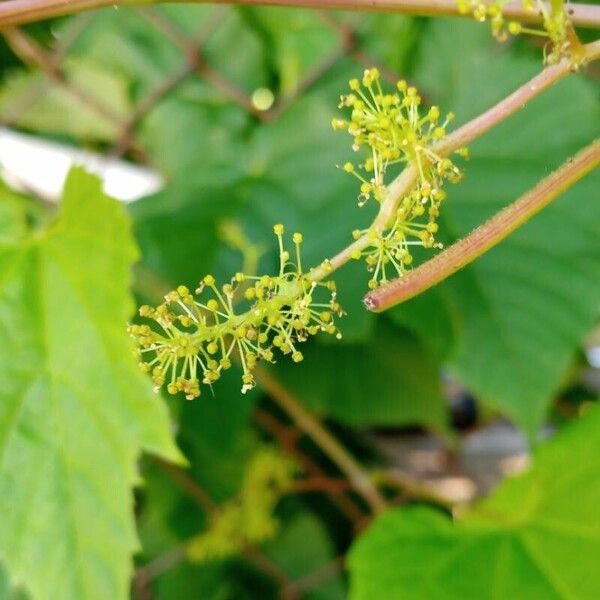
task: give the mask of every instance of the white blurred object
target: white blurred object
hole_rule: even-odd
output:
[[[47,200],[56,201],[60,198],[67,173],[72,165],[81,165],[102,178],[104,191],[109,195],[124,202],[130,202],[159,191],[164,186],[164,181],[160,175],[154,171],[122,161],[106,158],[100,155],[4,128],[0,128],[0,173],[7,183],[16,189],[35,193]]]
[[[425,484],[429,485],[434,491],[450,501],[460,503],[466,503],[471,501],[477,496],[477,486],[472,480],[466,477],[451,476],[434,479],[425,480]]]
[[[600,346],[592,346],[586,350],[587,359],[590,366],[596,369],[600,369]]]

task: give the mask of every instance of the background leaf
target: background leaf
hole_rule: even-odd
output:
[[[266,546],[265,551],[280,568],[293,579],[300,579],[329,564],[335,559],[334,549],[325,529],[318,519],[308,513],[294,517],[286,523],[280,536]],[[339,572],[331,578],[327,578],[323,586],[302,594],[306,600],[340,600],[346,597],[346,586]]]
[[[600,173],[595,171],[493,250],[439,288],[458,324],[458,343],[449,361],[461,380],[485,402],[514,419],[532,435],[547,415],[548,406],[570,365],[585,333],[593,327],[599,315],[600,299],[600,207],[592,198],[600,183]],[[533,101],[528,106],[472,145],[473,160],[466,165],[466,180],[450,192],[443,229],[455,237],[462,237],[525,191],[592,139],[591,131],[600,129],[597,94],[585,80],[569,77]],[[494,103],[538,71],[538,60],[498,53],[483,31],[468,23],[455,23],[451,31],[443,21],[430,24],[422,46],[425,81],[440,91],[440,102],[456,111],[460,120],[467,120]],[[440,50],[453,44],[457,29],[470,50],[460,54]],[[423,333],[435,338],[437,333],[431,329]],[[468,93],[476,87],[481,93]]]
[[[127,93],[127,80],[114,71],[109,71],[92,60],[67,60],[64,68],[67,87],[52,87],[43,74],[35,72],[14,74],[0,92],[0,112],[5,120],[10,120],[21,127],[52,134],[71,135],[85,140],[104,141],[116,140],[119,130],[120,122],[124,120],[131,107]],[[90,97],[92,104],[100,88],[102,92],[102,101],[103,111],[99,115],[95,105],[90,106]],[[43,91],[38,98],[32,97],[31,90],[36,87]],[[75,88],[79,91],[73,94],[67,86]]]
[[[594,450],[600,441],[600,411],[596,408],[540,450],[530,472],[507,481],[488,498],[453,523],[449,517],[428,508],[406,508],[392,510],[376,521],[354,545],[349,560],[352,600],[401,597],[407,599],[476,598],[480,599],[522,597],[534,599],[567,598],[596,598],[600,592],[600,582],[595,572],[596,557],[600,551],[600,522],[598,515],[600,484],[597,475],[600,463]]]
[[[292,365],[280,360],[273,368],[274,372],[303,404],[340,421],[356,425],[371,426],[428,424],[441,431],[446,428],[446,410],[442,396],[438,365],[429,359],[419,342],[411,335],[400,331],[389,323],[380,322],[374,334],[377,341],[376,347],[366,344],[352,344],[340,346],[333,343],[322,346],[314,344],[303,350],[304,359],[299,365]],[[318,371],[330,374],[322,379],[309,375]]]

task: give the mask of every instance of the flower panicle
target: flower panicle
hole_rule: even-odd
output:
[[[201,384],[211,385],[219,379],[223,371],[230,369],[235,356],[242,366],[242,393],[247,392],[255,386],[253,371],[259,361],[274,362],[275,351],[290,356],[295,363],[304,359],[298,346],[320,331],[342,337],[334,322],[343,312],[337,300],[335,282],[314,282],[309,274],[302,272],[300,250],[303,239],[300,233],[293,234],[294,250],[293,257],[283,244],[284,225],[275,225],[274,230],[279,246],[279,273],[274,276],[250,276],[239,272],[227,283],[218,287],[213,275],[206,275],[193,294],[186,286],[181,286],[165,295],[163,303],[155,307],[145,305],[139,308],[139,315],[152,323],[133,324],[127,329],[135,342],[140,368],[151,375],[157,390],[164,386],[170,394],[184,393],[187,399],[193,399],[201,395]],[[240,299],[250,302],[250,308],[236,313],[235,306]]]
[[[267,446],[259,448],[249,461],[246,467],[241,488],[237,495],[219,507],[211,517],[208,528],[190,540],[186,548],[187,558],[196,563],[204,563],[229,558],[241,552],[251,544],[260,544],[276,536],[280,526],[275,510],[280,499],[293,488],[295,477],[301,473],[298,465],[273,448]]]
[[[383,93],[379,72],[375,67],[364,71],[362,80],[352,79],[349,83],[351,94],[341,96],[340,107],[352,109],[350,119],[333,119],[333,128],[347,130],[353,137],[353,150],[366,149],[366,159],[359,165],[347,161],[342,169],[360,180],[359,206],[364,204],[372,195],[378,202],[383,202],[388,194],[385,178],[390,166],[410,164],[417,171],[417,180],[411,191],[398,200],[394,216],[382,228],[353,231],[355,240],[367,236],[368,244],[364,249],[355,251],[352,256],[356,259],[364,258],[372,275],[368,286],[373,289],[390,278],[404,275],[412,266],[414,245],[430,249],[443,247],[434,237],[438,230],[437,219],[446,194],[443,188],[446,182],[459,183],[464,175],[451,159],[436,152],[436,144],[445,138],[448,126],[455,118],[452,112],[443,117],[437,105],[424,110],[418,90],[403,80],[397,81],[395,93]],[[461,148],[455,152],[462,158],[468,159],[468,149]]]
[[[498,41],[503,42],[507,40],[509,35],[516,36],[523,33],[540,37],[547,38],[548,44],[544,51],[544,63],[549,64],[555,64],[565,57],[576,58],[572,54],[573,46],[570,34],[570,25],[563,1],[551,2],[551,7],[543,0],[521,0],[522,8],[528,12],[541,16],[543,26],[538,28],[525,26],[516,21],[507,21],[504,14],[504,7],[510,0],[494,0],[490,1],[478,0],[456,0],[459,12],[465,15],[472,14],[475,20],[482,22],[489,21],[492,34]]]

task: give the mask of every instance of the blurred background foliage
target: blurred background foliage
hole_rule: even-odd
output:
[[[478,114],[541,70],[540,48],[523,39],[499,47],[484,26],[466,21],[368,14],[204,5],[109,9],[8,31],[1,46],[0,116],[4,125],[156,169],[166,179],[163,190],[126,206],[142,256],[135,269],[134,290],[139,302],[155,303],[165,291],[181,283],[193,287],[209,271],[223,282],[242,266],[242,254],[222,237],[223,222],[235,223],[262,252],[260,273],[275,269],[274,222],[304,233],[304,264],[316,265],[351,242],[351,230],[367,226],[374,207],[357,208],[355,180],[336,168],[351,156],[348,137],[331,131],[330,122],[349,78],[376,64],[391,85],[402,76],[417,85],[427,102],[455,112],[459,125]],[[387,463],[376,439],[418,430],[443,440],[449,457],[460,447],[463,428],[478,429],[503,416],[516,424],[533,440],[544,423],[557,427],[586,411],[597,396],[582,342],[597,324],[600,295],[600,172],[592,173],[504,243],[442,285],[379,317],[365,312],[361,303],[368,277],[363,264],[349,264],[334,275],[347,316],[341,320],[342,341],[312,340],[300,365],[280,361],[268,370],[283,388],[328,423],[353,452],[374,466]],[[241,396],[239,378],[230,373],[197,402],[168,398],[177,440],[190,465],[184,472],[158,459],[145,458],[141,467],[144,485],[136,491],[136,517],[142,545],[132,592],[136,598],[295,598],[328,600],[347,597],[347,581],[341,564],[354,537],[367,522],[366,506],[344,486],[284,495],[277,508],[278,533],[258,549],[251,545],[232,556],[199,565],[185,558],[183,544],[203,530],[217,507],[239,495],[248,461],[266,443],[283,445],[316,479],[339,478],[334,468],[261,388]],[[441,224],[445,243],[465,235],[588,142],[600,128],[597,71],[563,81],[472,146],[464,182],[450,190]],[[437,531],[437,513],[403,513],[389,526],[399,539],[398,563],[435,561],[428,540],[427,531]],[[364,581],[387,581],[398,565],[388,556],[377,573],[366,569],[391,542],[373,543],[387,528],[382,524],[352,557],[358,573],[355,598],[394,599],[395,587],[370,587]],[[445,598],[439,588],[416,587],[406,598]],[[254,93],[262,88],[272,91],[274,102],[264,110]],[[487,597],[475,584],[470,589],[452,588],[463,598]],[[599,597],[597,578],[579,598]],[[598,512],[589,549],[598,552]],[[532,597],[565,597],[558,591],[540,594],[534,580]],[[598,442],[600,430],[596,424],[583,433]],[[413,577],[428,578],[425,567],[416,565]],[[9,222],[7,203],[0,209],[0,223]],[[0,580],[0,597],[12,597],[6,583]],[[574,443],[574,461],[588,454]],[[498,597],[515,597],[509,584]],[[469,555],[474,573],[484,566]],[[511,503],[504,493],[502,511]],[[570,460],[559,463],[569,473]]]

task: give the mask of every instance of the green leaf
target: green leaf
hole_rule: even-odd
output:
[[[319,69],[319,64],[335,53],[341,45],[340,36],[326,24],[325,19],[315,18],[315,12],[295,8],[263,7],[247,7],[238,9],[244,15],[248,27],[254,30],[263,43],[266,53],[265,57],[278,81],[278,91],[283,97],[295,94],[299,85],[304,78],[311,75],[311,69]]]
[[[147,19],[141,18],[140,13],[134,9],[120,6],[117,10],[110,8],[99,11],[75,39],[68,55],[92,60],[109,71],[120,75],[133,83],[131,91],[139,99],[162,82],[172,72],[183,64],[185,60],[183,52],[165,33]],[[185,17],[189,25],[198,27],[203,18],[213,8],[188,6],[185,11]],[[159,17],[169,12],[162,7],[151,8]],[[68,35],[70,20],[65,20],[62,35]]]
[[[397,324],[408,329],[416,335],[424,347],[438,361],[445,360],[454,349],[456,337],[459,330],[459,323],[456,309],[450,305],[447,295],[442,288],[434,288],[425,293],[420,295],[401,305],[390,310],[386,314]]]
[[[423,22],[423,19],[398,14],[390,18],[390,14],[382,13],[368,13],[360,20],[357,29],[357,35],[364,53],[374,58],[370,61],[374,64],[386,65],[390,71],[384,72],[384,76],[391,72],[405,74],[410,67],[415,55],[415,48],[418,44]],[[361,72],[357,70],[355,76]]]
[[[597,558],[600,554],[600,480],[597,475],[600,464],[597,449],[600,439],[600,411],[595,407],[589,414],[560,433],[537,453],[534,466],[528,473],[504,482],[491,497],[454,522],[448,517],[431,509],[421,507],[392,510],[376,521],[356,543],[350,552],[351,600],[380,598],[484,600],[488,598],[522,598],[546,600],[567,598],[590,599],[600,597],[600,577],[597,567]]]
[[[276,538],[266,544],[264,550],[266,555],[272,559],[292,581],[301,579],[331,564],[335,557],[335,550],[326,530],[316,517],[307,512],[298,515],[283,524],[283,528]],[[326,579],[319,585],[303,593],[301,597],[306,600],[340,600],[346,597],[346,591],[340,568],[338,573],[333,572],[332,576]]]
[[[193,182],[182,182],[178,181],[156,195],[132,204],[129,209],[134,221],[134,232],[143,254],[145,266],[163,279],[166,287],[175,287],[181,283],[195,288],[202,277],[211,270],[219,246],[222,242],[217,235],[218,223],[230,215],[236,203],[236,199],[221,189],[212,189],[197,185]],[[153,303],[160,301],[162,296],[167,290],[161,289],[159,293],[148,300]],[[232,276],[228,272],[226,280]]]
[[[107,70],[97,63],[88,59],[70,59],[65,61],[64,70],[67,87],[51,86],[46,92],[36,95],[33,102],[27,100],[35,90],[44,90],[46,76],[39,72],[18,72],[8,78],[0,90],[0,112],[6,120],[16,125],[44,133],[65,134],[87,140],[112,141],[119,135],[120,125],[125,120],[130,108],[126,79],[116,72]],[[100,112],[96,106],[96,100],[103,107]],[[79,91],[74,93],[71,88]]]
[[[268,76],[264,65],[267,60],[267,50],[263,42],[249,26],[244,16],[244,10],[240,8],[228,10],[220,26],[212,32],[203,49],[211,66],[248,96],[257,87],[268,85]],[[231,60],[231,48],[236,48],[242,51],[236,53],[236,60]]]
[[[239,164],[246,151],[242,138],[248,125],[248,116],[242,109],[223,100],[206,97],[210,90],[205,83],[195,80],[181,86],[166,98],[156,104],[148,113],[142,123],[139,138],[141,143],[155,159],[155,165],[177,185],[203,186],[209,189],[222,189],[240,176]],[[219,202],[217,197],[212,202]]]
[[[28,228],[26,203],[20,195],[11,190],[0,180],[0,197],[2,201],[0,204],[0,244],[9,244],[17,241],[26,235]]]
[[[533,436],[546,416],[548,406],[570,366],[582,338],[596,324],[600,302],[600,206],[594,199],[600,184],[599,172],[587,176],[548,208],[498,246],[439,288],[459,326],[456,347],[449,360],[457,374],[484,402],[511,417]],[[596,90],[583,80],[574,75],[544,93],[511,118],[472,145],[472,161],[465,165],[466,180],[449,191],[442,229],[455,239],[463,236],[525,192],[577,150],[591,141],[592,132],[600,129]],[[505,49],[499,55],[475,23],[431,23],[422,52],[428,69],[423,71],[427,82],[441,94],[441,107],[457,111],[460,121],[470,118],[497,102],[541,69],[540,62],[513,55]],[[458,28],[465,45],[460,53],[444,49],[454,45]]]
[[[22,590],[16,590],[11,587],[10,580],[3,566],[0,563],[0,597],[3,600],[26,600],[27,597]]]
[[[128,291],[131,265],[138,255],[131,238],[129,222],[120,205],[102,193],[99,180],[80,169],[73,169],[67,179],[60,216],[45,232],[0,248],[0,428],[0,554],[14,580],[24,584],[34,599],[127,598],[131,568],[131,554],[137,547],[132,511],[131,486],[138,481],[136,462],[142,448],[174,460],[182,460],[170,436],[168,414],[133,360],[124,326],[134,307]]]
[[[428,424],[440,430],[445,430],[447,416],[441,389],[439,366],[427,356],[419,342],[411,335],[394,327],[388,322],[379,320],[373,336],[373,342],[347,345],[331,344],[323,345],[311,344],[302,350],[305,357],[301,363],[293,364],[287,360],[281,360],[274,366],[274,373],[304,405],[346,423],[357,425],[401,425]]]

